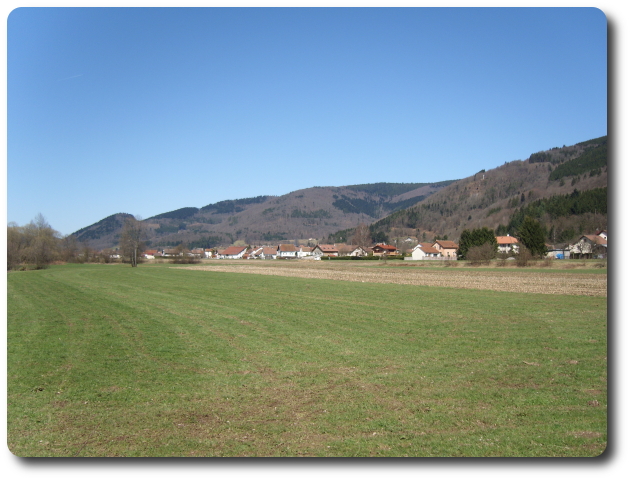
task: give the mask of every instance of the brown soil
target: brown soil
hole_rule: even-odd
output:
[[[206,271],[240,273],[361,282],[403,284],[500,291],[522,293],[560,294],[565,295],[607,296],[607,276],[603,274],[593,274],[570,272],[538,272],[523,270],[509,270],[483,271],[472,269],[454,269],[370,268],[345,264],[341,265],[327,262],[298,261],[286,262],[231,261],[190,267],[172,267]]]

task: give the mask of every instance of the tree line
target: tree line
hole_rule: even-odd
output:
[[[80,243],[75,235],[63,236],[50,225],[41,213],[26,225],[20,226],[13,222],[9,223],[7,227],[7,270],[43,269],[55,262],[71,262],[98,261],[109,262],[112,251],[105,251],[97,256],[85,241]],[[143,224],[138,220],[131,216],[125,219],[120,238],[119,250],[124,262],[130,263],[133,268],[139,263],[141,253],[145,247],[145,232]]]

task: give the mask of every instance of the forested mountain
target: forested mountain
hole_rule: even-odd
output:
[[[280,196],[264,196],[222,201],[200,207],[184,207],[154,216],[143,220],[147,232],[148,244],[154,247],[163,246],[175,246],[183,242],[188,248],[200,247],[207,248],[239,242],[247,244],[257,244],[314,239],[319,240],[341,228],[353,228],[359,223],[371,223],[391,213],[414,204],[449,185],[452,180],[435,183],[382,183],[333,187],[314,187],[293,192]],[[98,249],[116,247],[125,214],[116,214],[74,233],[79,242],[88,242],[91,248]]]
[[[576,239],[579,235],[607,228],[607,136],[569,146],[557,147],[547,151],[533,153],[527,160],[507,162],[502,166],[487,171],[483,170],[474,175],[452,183],[434,195],[411,207],[393,213],[371,224],[370,228],[373,239],[395,243],[412,235],[420,241],[430,241],[436,238],[448,238],[456,241],[463,230],[488,227],[500,234],[517,234],[520,223],[527,214],[542,222],[549,243],[566,242]],[[350,239],[353,229],[345,231],[339,231],[329,237],[329,241],[346,241]]]
[[[143,221],[146,228],[148,244],[154,247],[184,244],[189,248],[200,247],[206,248],[237,243],[248,244],[319,241],[334,242],[350,242],[357,224],[369,225],[373,240],[397,243],[411,236],[418,241],[430,241],[436,238],[457,240],[464,229],[490,228],[499,234],[516,234],[525,215],[533,216],[543,224],[548,243],[572,241],[579,235],[607,227],[607,136],[572,145],[533,153],[527,160],[515,160],[488,171],[483,170],[467,178],[434,183],[381,183],[331,187],[316,187],[295,191],[282,196],[264,196],[222,201],[200,207],[187,207],[156,215]],[[115,214],[75,233],[77,240],[97,249],[116,247],[125,214]]]

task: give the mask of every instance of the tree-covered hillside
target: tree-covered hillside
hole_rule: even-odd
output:
[[[402,209],[371,223],[370,228],[373,238],[385,238],[391,240],[411,236],[421,239],[445,238],[457,239],[463,230],[487,227],[500,232],[514,232],[517,220],[528,215],[541,220],[549,236],[549,240],[568,239],[598,228],[606,228],[607,220],[606,196],[607,176],[607,136],[570,146],[556,147],[546,151],[534,153],[525,161],[513,161],[491,170],[483,170],[472,176],[452,183],[433,195],[408,208]],[[348,238],[352,236],[352,228],[333,233],[329,239]],[[541,209],[546,209],[544,215],[540,214]]]

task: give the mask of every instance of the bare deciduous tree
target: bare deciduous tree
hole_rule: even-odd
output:
[[[25,228],[27,239],[26,259],[28,263],[34,264],[37,269],[45,268],[56,258],[58,245],[59,233],[50,226],[43,215],[40,212]]]
[[[52,228],[40,212],[27,226],[19,227],[14,224],[9,224],[7,232],[7,263],[8,269],[14,268],[21,264],[29,264],[33,266],[37,269],[45,268],[58,257],[59,233]]]
[[[144,247],[143,239],[145,233],[144,226],[140,221],[133,217],[129,217],[125,220],[120,239],[120,245],[124,258],[130,262],[132,267],[136,267],[140,256],[140,254]]]
[[[79,249],[76,237],[72,235],[67,235],[61,239],[60,244],[60,256],[63,261],[70,262],[76,260]]]
[[[353,245],[357,245],[363,247],[367,247],[372,244],[371,235],[369,228],[366,224],[360,223],[356,228],[353,236],[351,241]]]

